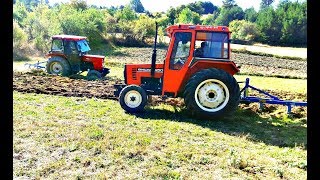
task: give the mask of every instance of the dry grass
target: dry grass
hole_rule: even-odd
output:
[[[231,44],[231,49],[240,50],[246,50],[250,52],[254,52],[263,53],[280,56],[287,57],[296,57],[304,59],[307,59],[307,48],[301,48],[283,47],[271,46],[259,44],[251,45],[245,45],[235,44]]]

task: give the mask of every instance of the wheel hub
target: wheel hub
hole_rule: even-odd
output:
[[[202,109],[209,112],[214,112],[222,109],[227,103],[229,99],[229,93],[228,89],[224,83],[218,80],[214,79],[208,79],[199,84],[195,92],[195,99],[198,106]]]
[[[56,62],[54,62],[53,64],[52,62],[51,69],[52,73],[57,74],[61,73],[63,69],[60,63]]]
[[[124,98],[125,102],[126,105],[131,108],[135,108],[139,106],[142,102],[142,98],[141,94],[137,91],[136,90],[132,90],[127,92]]]

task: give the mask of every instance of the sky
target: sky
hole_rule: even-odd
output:
[[[165,12],[171,7],[169,6],[175,7],[179,6],[183,4],[187,4],[198,1],[196,0],[140,0],[140,1],[143,5],[145,9],[151,12],[159,12],[163,11]],[[124,5],[128,4],[131,0],[86,0],[87,4],[90,5],[104,6],[107,7]],[[237,4],[244,10],[251,7],[254,7],[257,12],[259,9],[260,4],[261,0],[235,0],[236,4]],[[202,1],[208,1],[212,2],[213,5],[220,7],[222,6],[222,1],[224,0],[199,0]],[[52,5],[56,3],[67,2],[71,1],[69,0],[49,0],[49,4]],[[279,0],[275,0],[273,4],[273,6],[277,6],[279,2]],[[299,0],[300,3],[303,0]]]

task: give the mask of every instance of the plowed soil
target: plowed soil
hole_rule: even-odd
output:
[[[48,94],[53,95],[81,97],[108,99],[112,99],[116,100],[117,98],[114,94],[115,91],[114,84],[124,84],[122,80],[109,77],[106,77],[106,79],[94,81],[90,81],[83,79],[72,78],[68,77],[64,77],[52,75],[48,75],[41,72],[13,72],[13,90],[26,93]],[[244,109],[248,109],[253,111],[257,113],[268,113],[283,114],[287,110],[278,111],[279,107],[274,105],[270,105],[266,104],[263,110],[259,109],[258,104],[248,104],[250,105],[241,104],[240,108]],[[271,91],[265,90],[281,99],[287,100],[306,101],[307,99],[305,94],[294,93],[279,91]],[[153,105],[164,102],[174,106],[175,107],[183,107],[184,103],[182,99],[178,98],[177,99],[171,98],[163,99],[160,97],[153,97],[151,103]],[[306,117],[307,113],[306,107],[293,107],[292,111],[292,115],[298,118],[302,117]],[[257,93],[253,92],[249,94],[256,95],[260,95]]]
[[[42,72],[14,71],[13,78],[13,90],[21,92],[30,93],[46,94],[66,96],[87,97],[91,98],[92,97],[106,99],[118,99],[114,94],[115,89],[113,85],[116,84],[125,84],[122,80],[107,76],[105,80],[89,81],[76,77],[63,77],[51,75]],[[232,53],[231,59],[238,65],[241,65],[240,73],[280,76],[286,76],[298,78],[307,78],[307,61],[284,59],[246,54],[242,53]],[[113,55],[106,57],[107,62],[113,62],[122,64],[127,63],[150,63],[152,52],[152,48],[124,48],[119,50]],[[242,104],[239,106],[243,109],[249,109],[257,113],[286,113],[285,106],[279,111],[280,106],[266,104],[264,110],[261,110],[255,102],[249,105]],[[264,90],[284,100],[307,101],[307,95],[280,91],[276,91]],[[176,99],[171,98],[163,99],[159,97],[153,97],[151,103],[156,104],[161,102],[165,102],[175,106],[176,107],[183,107],[183,100],[178,98]],[[305,117],[307,114],[307,107],[293,107],[292,110],[294,116],[299,117]],[[157,63],[163,63],[166,53],[166,49],[157,49]],[[251,91],[250,94],[258,96],[259,94]]]

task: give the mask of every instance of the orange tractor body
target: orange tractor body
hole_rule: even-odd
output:
[[[171,38],[168,48],[166,56],[163,64],[156,64],[156,42],[157,36],[156,34],[151,64],[126,64],[124,69],[125,87],[121,87],[117,86],[120,92],[119,100],[122,107],[129,112],[137,112],[143,110],[145,103],[146,95],[159,95],[167,97],[184,97],[187,107],[201,117],[216,117],[227,113],[233,111],[239,102],[239,86],[233,77],[239,70],[234,62],[230,60],[230,32],[227,26],[182,25],[174,25],[167,28],[167,35]]]

